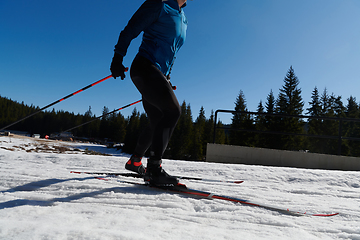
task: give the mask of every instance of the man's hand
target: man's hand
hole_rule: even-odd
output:
[[[128,69],[127,67],[126,69],[122,63],[123,61],[123,56],[117,53],[114,53],[114,56],[111,63],[110,70],[112,74],[112,75],[116,80],[116,77],[121,77],[121,81],[122,80],[126,77],[125,74],[125,73]]]

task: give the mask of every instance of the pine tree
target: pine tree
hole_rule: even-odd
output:
[[[94,138],[98,136],[97,133],[98,133],[97,122],[95,121],[83,126],[82,128],[83,134],[84,136],[90,138]],[[91,107],[90,105],[88,111],[87,110],[83,116],[82,122],[84,123],[89,121],[93,119],[96,116],[92,114]]]
[[[191,157],[189,153],[190,151],[190,147],[192,144],[192,140],[193,124],[190,103],[188,106],[184,100],[181,106],[181,115],[179,120],[174,130],[173,134],[169,143],[169,151],[168,156],[174,159],[183,159],[185,160]]]
[[[73,126],[77,126],[81,124],[82,123],[81,120],[82,122],[82,117],[80,113],[79,113],[75,116],[74,114],[74,117]],[[82,131],[81,129],[83,128],[79,127],[81,128],[77,128],[73,130],[72,131],[73,135],[76,136],[84,136],[82,135]],[[53,130],[50,130],[48,134],[54,133],[53,132]]]
[[[255,120],[255,129],[258,131],[266,131],[266,119],[264,115],[260,115],[265,112],[265,109],[262,103],[262,101],[260,101],[257,108],[257,113],[261,113],[258,115],[256,115]],[[255,138],[255,143],[256,147],[265,147],[266,145],[266,138],[265,133],[256,133]]]
[[[125,139],[126,129],[126,122],[124,117],[121,113],[115,114],[117,113],[112,113],[109,119],[109,129],[111,129],[111,133],[109,136],[113,141],[122,143]]]
[[[90,105],[88,111],[85,112],[84,116],[87,117],[91,117],[89,118],[93,117],[92,110],[91,111],[91,107]]]
[[[210,118],[206,120],[204,129],[203,144],[204,154],[206,154],[206,149],[207,143],[213,143],[213,139],[214,125],[214,112],[212,109],[210,116]],[[222,128],[221,130],[223,131]]]
[[[346,109],[343,105],[343,103],[341,99],[341,96],[335,96],[334,93],[330,96],[330,105],[331,111],[334,117],[341,118],[347,117],[345,113]],[[341,141],[341,154],[344,155],[349,155],[350,151],[349,146],[347,141]],[[332,123],[334,135],[338,136],[339,132],[339,127],[344,128],[344,126],[345,126],[346,129],[346,124],[343,126],[343,122],[340,126],[338,121],[332,121]],[[331,149],[332,154],[339,154],[338,144],[338,140],[336,140],[336,144],[334,143]],[[346,131],[342,131],[341,135],[344,136],[345,133],[346,135]]]
[[[334,102],[336,98],[334,95],[335,94],[329,95],[327,89],[325,88],[320,98],[321,110],[321,115],[325,117],[336,117],[335,109],[334,106]],[[337,136],[339,131],[339,123],[335,121],[331,120],[325,120],[327,119],[323,120],[319,130],[319,134],[321,135],[332,136]],[[321,142],[319,151],[320,153],[331,154],[337,154],[338,150],[338,141],[333,139],[323,139]]]
[[[234,145],[247,146],[252,146],[253,139],[251,138],[254,134],[249,133],[245,131],[240,131],[243,130],[247,130],[254,129],[253,123],[250,115],[245,113],[233,113],[231,128],[235,129],[239,129],[239,131],[235,130],[230,131],[229,135],[230,143],[230,144]],[[247,112],[246,102],[244,93],[243,93],[241,89],[240,92],[236,100],[235,105],[235,111],[243,112]]]
[[[272,90],[270,90],[270,92],[267,97],[267,102],[265,103],[266,113],[270,115],[266,115],[264,121],[265,119],[264,127],[266,131],[273,132],[280,131],[279,126],[280,128],[279,118],[271,115],[272,114],[276,114],[276,108],[275,110],[276,103],[274,95]],[[266,148],[275,149],[281,149],[282,145],[281,144],[281,136],[276,134],[267,133],[264,140],[265,141],[263,146]]]
[[[345,111],[346,113],[346,108],[344,106],[342,101],[342,97],[340,96],[335,97],[334,95],[333,105],[332,106],[335,116],[340,118],[341,117],[346,117]]]
[[[349,118],[359,118],[359,107],[357,103],[356,102],[356,98],[352,96],[351,96],[347,99],[348,103],[346,107],[346,117]]]
[[[199,115],[195,121],[193,130],[193,134],[192,139],[193,137],[190,153],[192,161],[193,160],[201,160],[203,159],[205,154],[204,137],[205,126],[206,122],[205,111],[203,107],[201,107],[199,114]]]
[[[347,99],[348,103],[347,104],[345,113],[347,118],[359,118],[360,108],[356,101],[356,97],[351,96]],[[348,137],[360,138],[360,123],[358,122],[344,122],[344,124],[343,131],[345,136]],[[360,145],[359,141],[346,141],[345,147],[348,147],[347,152],[341,152],[345,155],[356,156],[356,157],[360,156]],[[342,146],[342,151],[344,147],[344,146]]]
[[[318,87],[315,87],[312,93],[311,100],[313,101],[309,102],[310,108],[307,109],[309,115],[313,117],[319,117],[323,114],[322,113],[320,98],[319,92],[317,88]],[[308,121],[308,134],[313,135],[321,135],[321,125],[323,121],[320,119],[315,119],[317,118],[311,119],[311,117]],[[319,152],[320,149],[322,144],[322,139],[314,137],[308,137],[307,140],[307,146],[306,148],[310,150],[312,152]]]
[[[137,143],[140,133],[140,113],[134,107],[134,109],[131,116],[128,118],[127,122],[126,133],[124,143],[123,151],[127,153],[133,153]]]
[[[100,123],[100,128],[99,137],[104,138],[110,138],[111,132],[112,131],[109,125],[109,120],[110,116],[106,114],[110,113],[109,112],[109,110],[105,105],[102,112],[102,116]]]
[[[276,111],[278,114],[289,115],[301,115],[303,111],[304,104],[302,100],[301,94],[301,90],[298,86],[299,84],[299,80],[295,74],[294,70],[291,66],[286,75],[284,79],[284,84],[280,91],[278,98],[276,102]],[[281,131],[287,133],[303,133],[303,123],[301,119],[296,118],[282,117],[280,120]],[[282,135],[281,142],[284,149],[291,150],[300,150],[302,147],[302,137],[296,136]]]
[[[302,100],[301,94],[301,90],[302,89],[298,88],[299,82],[299,81],[292,67],[293,66],[291,66],[287,73],[286,77],[284,79],[284,84],[280,91],[278,99],[276,103],[277,113],[281,114],[296,115],[301,115],[302,113],[304,104]]]
[[[267,101],[265,105],[266,107],[266,112],[269,114],[274,114],[275,112],[275,99],[272,89],[267,97]]]
[[[104,116],[100,119],[107,121],[109,120],[110,116],[108,115],[109,111],[109,108],[105,106],[103,107],[102,116]]]
[[[313,100],[310,103],[309,101],[310,108],[307,109],[310,116],[314,116],[316,117],[321,115],[321,106],[319,92],[317,88],[318,87],[315,87],[312,93],[311,99]]]
[[[218,129],[217,128],[215,135],[215,143],[220,144],[229,144],[229,140],[227,135],[225,133],[224,129]],[[219,120],[216,125],[217,127],[218,128],[223,128],[224,126],[224,124]]]

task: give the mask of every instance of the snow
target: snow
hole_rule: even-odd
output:
[[[259,166],[164,160],[163,166],[170,174],[217,179],[245,180],[243,184],[207,183],[196,181],[181,181],[192,188],[288,208],[298,211],[317,213],[330,213],[339,212],[339,215],[331,217],[297,217],[257,207],[243,205],[221,200],[201,199],[123,183],[95,179],[89,175],[71,174],[71,170],[86,171],[110,171],[125,172],[124,165],[130,156],[100,145],[77,143],[69,143],[47,140],[16,137],[0,137],[0,239],[175,239],[348,239],[360,239],[360,172],[316,170]],[[91,150],[108,154],[106,155],[87,155]],[[127,178],[127,180],[140,181],[136,179]]]

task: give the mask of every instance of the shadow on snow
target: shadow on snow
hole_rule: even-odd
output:
[[[107,188],[91,192],[82,193],[76,194],[70,196],[45,200],[20,199],[13,200],[5,202],[0,203],[0,210],[3,209],[16,207],[28,205],[26,206],[51,206],[55,204],[53,203],[60,202],[70,202],[81,199],[91,197],[95,197],[104,193],[111,192],[121,192],[132,193],[130,192],[137,193],[142,192],[146,189],[141,189],[137,186],[130,187],[117,187]],[[5,191],[0,191],[0,193],[12,193],[22,191],[35,191],[41,188],[47,187],[58,183],[62,183],[68,181],[83,181],[95,178],[91,177],[86,177],[84,178],[58,179],[54,178],[55,179],[48,179],[30,183],[20,186],[15,187]],[[149,193],[154,194],[159,194],[153,191],[149,191]]]

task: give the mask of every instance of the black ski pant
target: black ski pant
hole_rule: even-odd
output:
[[[132,63],[130,71],[130,75],[133,82],[142,95],[142,103],[149,120],[149,125],[144,129],[139,138],[134,153],[141,158],[144,154],[150,146],[150,160],[161,160],[163,154],[169,142],[171,136],[179,118],[181,113],[181,108],[174,93],[171,85],[164,75],[151,61],[144,57],[137,55]]]

